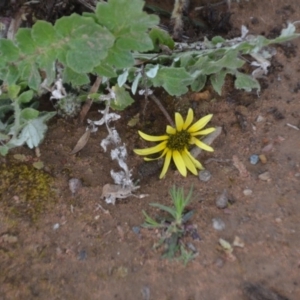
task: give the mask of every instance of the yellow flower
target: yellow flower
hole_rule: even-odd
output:
[[[207,145],[197,138],[197,136],[201,136],[208,135],[216,129],[214,128],[209,128],[202,130],[211,119],[213,115],[211,114],[202,118],[192,125],[194,114],[193,110],[189,109],[185,122],[180,113],[175,113],[175,128],[171,126],[167,126],[165,135],[155,136],[148,135],[140,131],[139,134],[144,140],[157,142],[161,142],[156,146],[144,149],[135,149],[134,152],[139,155],[145,156],[157,153],[162,151],[161,155],[155,159],[161,158],[165,156],[165,159],[162,171],[160,175],[160,179],[164,177],[169,167],[171,159],[172,158],[180,174],[185,177],[187,176],[187,169],[196,176],[197,174],[197,169],[203,169],[202,164],[191,155],[188,149],[191,145],[195,145],[202,149],[212,152],[213,148]],[[152,158],[143,158],[148,161],[153,160]]]

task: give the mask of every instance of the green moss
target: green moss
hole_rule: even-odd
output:
[[[0,193],[1,197],[0,200],[6,212],[11,213],[19,217],[29,217],[32,221],[36,221],[40,214],[45,210],[47,205],[55,199],[55,196],[51,189],[51,186],[53,182],[53,178],[47,173],[42,170],[35,169],[32,165],[21,163],[9,163],[0,165]]]

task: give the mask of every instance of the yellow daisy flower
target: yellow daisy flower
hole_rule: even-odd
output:
[[[161,158],[165,156],[165,159],[162,171],[159,177],[160,179],[164,177],[169,167],[171,159],[172,158],[180,174],[185,177],[187,176],[187,169],[196,176],[197,174],[197,169],[204,169],[201,163],[192,156],[188,150],[191,145],[195,145],[202,149],[210,152],[214,151],[212,147],[204,143],[196,137],[207,135],[213,132],[216,128],[209,128],[202,130],[211,119],[213,115],[210,114],[202,118],[192,125],[194,117],[194,113],[192,109],[189,109],[185,122],[180,113],[175,113],[175,128],[171,126],[167,126],[165,135],[157,136],[151,136],[139,131],[139,134],[144,140],[156,142],[160,142],[157,146],[144,149],[135,149],[134,152],[139,155],[145,156],[157,153],[162,151],[161,155],[155,159]],[[143,158],[148,161],[153,160],[152,158]]]

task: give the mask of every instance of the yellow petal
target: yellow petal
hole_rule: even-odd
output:
[[[135,149],[133,150],[136,154],[144,156],[156,153],[161,151],[165,149],[167,144],[167,141],[164,141],[159,144],[153,147],[148,148],[144,149]]]
[[[191,133],[191,136],[206,135],[207,135],[215,131],[215,128],[208,128],[200,131],[198,131]]]
[[[166,132],[169,134],[175,134],[176,133],[176,129],[168,125],[167,124]]]
[[[192,133],[198,131],[204,127],[206,126],[206,125],[211,119],[213,115],[211,114],[208,115],[202,118],[192,125],[188,130],[189,133]]]
[[[176,130],[179,132],[181,132],[184,124],[183,117],[182,119],[181,113],[180,115],[177,111],[175,114],[175,118]]]
[[[197,168],[201,170],[204,169],[204,168],[201,163],[192,156],[189,151],[185,148],[184,152],[185,150],[185,152],[189,157],[192,161],[196,167]]]
[[[178,170],[182,176],[186,177],[187,175],[187,171],[185,163],[181,155],[178,150],[174,150],[172,154],[174,162]]]
[[[164,177],[169,167],[172,154],[172,151],[170,150],[169,149],[166,153],[166,155],[162,171],[159,177],[160,179]]]
[[[186,130],[191,124],[193,120],[194,116],[193,110],[190,108],[188,111],[188,113],[185,121],[183,126],[183,130]]]
[[[186,153],[186,152],[183,151],[181,154],[184,161],[185,165],[189,171],[195,175],[197,175],[197,171],[195,166],[193,162],[190,158]]]
[[[204,143],[198,139],[194,137],[193,138],[192,136],[191,143],[196,145],[200,148],[207,151],[212,152],[215,150],[210,146]]]
[[[138,131],[139,134],[144,140],[149,141],[160,141],[168,139],[168,135],[156,136],[154,136],[148,135],[140,131]]]
[[[169,149],[167,148],[165,148],[162,154],[159,156],[155,158],[151,158],[145,157],[144,160],[146,161],[150,161],[157,160],[161,158],[165,155],[168,150],[169,152]]]

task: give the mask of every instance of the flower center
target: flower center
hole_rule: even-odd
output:
[[[167,145],[168,148],[172,150],[176,150],[181,151],[185,148],[189,146],[190,136],[191,138],[190,133],[184,130],[180,131],[182,132],[177,132],[173,135],[169,135],[169,139]]]

